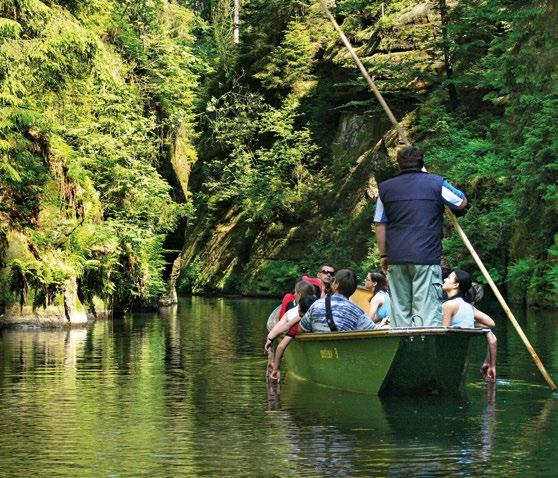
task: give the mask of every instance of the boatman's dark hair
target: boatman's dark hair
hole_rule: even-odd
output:
[[[403,170],[417,168],[422,168],[424,165],[423,156],[423,152],[420,148],[412,146],[406,146],[397,151],[397,160],[400,170]]]
[[[337,289],[336,292],[348,298],[354,293],[357,287],[357,278],[356,274],[352,271],[348,269],[340,269],[335,275],[334,280],[337,285]]]

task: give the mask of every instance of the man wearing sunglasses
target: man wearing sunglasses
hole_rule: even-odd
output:
[[[325,263],[320,266],[319,271],[317,275],[318,279],[324,284],[326,294],[331,294],[331,287],[335,273],[335,268],[327,263]]]

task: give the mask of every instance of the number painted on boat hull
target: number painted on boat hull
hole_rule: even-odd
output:
[[[339,355],[336,347],[335,347],[331,349],[321,349],[320,351],[320,355],[322,359],[338,359]]]

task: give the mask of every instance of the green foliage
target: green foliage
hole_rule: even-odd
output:
[[[183,293],[191,293],[195,294],[203,292],[205,284],[200,284],[200,278],[203,267],[202,261],[198,258],[189,263],[185,269],[181,273],[179,282],[178,286],[178,290]]]
[[[225,214],[239,210],[232,246],[238,255],[216,282],[201,258],[194,257],[182,275],[182,287],[197,292],[210,289],[278,291],[296,274],[330,257],[337,266],[350,266],[362,272],[378,259],[369,230],[371,205],[359,206],[369,175],[386,175],[379,163],[366,173],[334,143],[341,119],[353,114],[376,118],[383,115],[317,2],[294,0],[243,0],[240,45],[232,42],[232,1],[110,0],[76,1],[11,0],[0,3],[0,251],[6,253],[11,232],[25,236],[25,253],[12,257],[3,274],[9,277],[13,301],[30,300],[44,305],[60,292],[66,279],[77,277],[80,299],[90,305],[100,296],[122,311],[135,304],[153,304],[164,289],[164,239],[185,217],[205,221],[202,234],[209,235]],[[339,0],[333,11],[398,116],[414,109],[411,136],[425,148],[428,168],[444,175],[468,192],[472,208],[460,221],[497,281],[532,302],[552,301],[557,295],[556,215],[558,211],[558,127],[556,5],[551,1],[465,0],[451,3],[443,26],[435,9],[425,19],[409,15],[416,3],[409,0],[377,1]],[[304,260],[258,261],[252,247],[276,223],[303,237]],[[453,262],[468,269],[475,269],[459,238],[448,230],[443,249]],[[201,160],[194,168],[192,185],[182,184],[199,152]],[[378,119],[369,134],[380,139],[385,123]],[[257,263],[262,274],[258,279],[249,268]],[[178,174],[172,172],[177,163],[184,169]],[[195,203],[185,190],[195,190]],[[362,154],[359,144],[347,147]],[[449,102],[448,91],[457,95]]]
[[[525,258],[517,261],[508,267],[508,281],[510,286],[515,289],[515,297],[523,297],[526,299],[530,291],[536,290],[536,274],[537,262],[532,258]]]
[[[253,75],[262,81],[262,85],[267,89],[274,90],[288,90],[296,87],[299,82],[307,81],[314,79],[311,74],[316,48],[312,41],[311,35],[305,23],[298,21],[292,21],[287,27],[284,38],[280,45],[274,49],[270,55],[263,72]]]
[[[245,293],[256,293],[260,295],[269,295],[280,296],[284,294],[288,291],[294,290],[294,285],[305,271],[303,264],[301,262],[279,261],[265,261],[260,266],[256,275],[253,274],[254,271],[247,270],[243,273],[250,279],[237,285],[238,289]]]
[[[309,186],[310,170],[315,166],[317,149],[312,140],[310,131],[305,127],[295,128],[299,100],[293,95],[287,97],[281,108],[272,108],[265,104],[261,96],[251,94],[233,93],[211,101],[209,105],[211,127],[221,148],[230,151],[226,159],[212,161],[211,170],[212,179],[207,184],[214,203],[233,201],[241,206],[248,221],[255,222],[269,222],[278,217],[296,213],[305,201],[310,201],[312,190]]]
[[[178,129],[188,132],[181,141],[193,142],[195,95],[199,73],[206,67],[193,53],[194,36],[191,31],[199,24],[191,11],[173,2],[163,1],[118,2],[110,0],[87,2],[62,1],[45,3],[34,0],[0,7],[0,50],[0,223],[3,230],[19,230],[25,234],[33,259],[14,258],[9,265],[11,288],[20,302],[32,293],[34,305],[46,305],[59,293],[66,278],[77,277],[78,295],[92,306],[95,297],[103,297],[120,313],[135,304],[152,304],[164,290],[164,242],[166,233],[174,230],[178,220],[193,213],[189,198],[182,205],[174,201],[172,188],[164,175]]]
[[[220,70],[224,72],[225,76],[230,76],[233,72],[235,67],[237,56],[237,50],[236,46],[233,42],[233,6],[231,0],[216,0],[212,12],[212,21],[213,37],[216,54],[215,60]]]
[[[526,292],[530,302],[547,302],[555,290],[556,261],[555,256],[556,213],[558,207],[556,69],[555,3],[511,0],[447,2],[448,10],[443,26],[440,21],[438,1],[424,18],[413,1],[368,2],[344,0],[335,3],[335,15],[398,116],[415,108],[411,137],[425,148],[428,168],[445,176],[468,193],[472,208],[460,222],[498,283],[508,285],[512,294]],[[331,147],[341,114],[362,113],[382,115],[350,58],[315,2],[249,0],[243,3],[242,41],[238,53],[226,68],[229,80],[212,86],[212,97],[207,104],[200,150],[203,163],[197,205],[215,219],[232,205],[239,207],[245,220],[254,223],[251,239],[261,234],[269,220],[291,222],[313,231],[317,240],[304,250],[308,265],[322,257],[336,256],[340,265],[350,265],[362,271],[377,261],[377,252],[360,217],[348,222],[347,213],[329,201],[345,201],[333,193],[352,176],[354,165],[333,158],[336,149]],[[474,271],[476,267],[459,239],[448,227],[443,250],[454,264]],[[301,182],[288,173],[298,169],[306,172]],[[354,251],[367,243],[366,254]],[[224,66],[216,63],[217,79]],[[448,91],[457,95],[449,102]]]
[[[10,288],[14,293],[19,295],[19,301],[20,307],[23,307],[29,293],[33,291],[33,308],[45,307],[53,303],[57,294],[62,291],[62,287],[64,282],[74,271],[68,266],[50,254],[46,259],[41,261],[33,260],[27,261],[18,259],[14,259],[11,264],[10,277]]]
[[[502,1],[493,2],[463,1],[452,13],[448,29],[454,62],[454,75],[451,81],[456,87],[462,103],[458,111],[448,112],[440,103],[442,89],[423,109],[417,133],[424,138],[423,144],[433,167],[464,187],[472,198],[472,208],[462,222],[480,254],[496,272],[500,282],[508,282],[513,292],[527,296],[531,302],[547,301],[554,288],[545,278],[552,274],[548,259],[556,228],[558,165],[557,123],[556,58],[558,47],[551,18],[557,8],[550,3]],[[472,266],[456,237],[445,241],[445,250],[453,260]]]
[[[556,234],[554,238],[554,243],[549,250],[549,258],[550,264],[545,275],[544,280],[551,285],[551,290],[554,295],[555,299],[553,305],[558,305],[558,234]]]

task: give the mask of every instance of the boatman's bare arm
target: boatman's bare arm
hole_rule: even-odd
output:
[[[381,267],[383,272],[387,277],[388,262],[388,258],[386,246],[386,232],[388,219],[384,209],[384,206],[381,199],[378,197],[376,204],[376,209],[374,219],[375,224],[376,238],[381,257]]]
[[[386,223],[376,222],[375,225],[376,238],[378,246],[379,251],[381,256],[381,263],[382,271],[387,275],[388,262],[388,258],[386,252]]]

